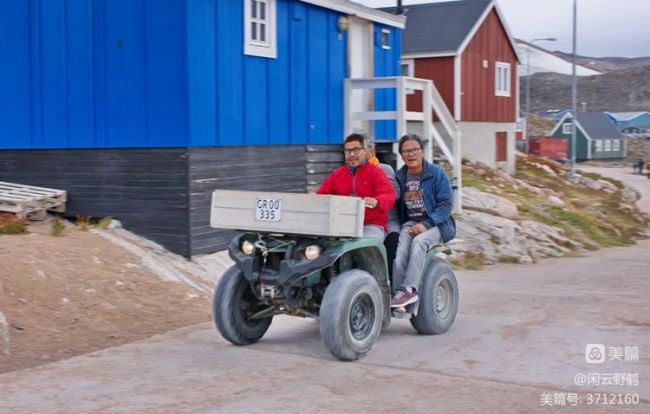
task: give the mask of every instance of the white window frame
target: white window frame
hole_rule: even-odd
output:
[[[595,140],[595,152],[603,152],[603,141],[601,140]]]
[[[511,67],[510,63],[500,62],[496,61],[495,64],[495,96],[511,97]]]
[[[607,152],[611,152],[612,150],[612,141],[608,139],[604,141],[604,151]]]
[[[244,54],[254,56],[269,58],[277,58],[277,32],[276,21],[277,9],[276,0],[244,0]],[[259,27],[263,27],[265,36],[264,40],[253,37],[253,25],[257,28],[256,32],[260,34]],[[262,5],[264,5],[265,14],[264,19],[260,18],[260,12]]]
[[[415,77],[414,72],[414,59],[402,59],[400,63],[400,75],[402,76],[411,77]],[[405,94],[410,95],[415,93],[414,89],[410,88],[405,88]],[[406,74],[402,73],[404,72],[403,70],[405,66],[406,68]]]
[[[391,30],[387,29],[381,29],[380,35],[380,39],[381,48],[386,50],[390,50],[391,48],[390,44]],[[384,43],[384,38],[386,41],[386,43]]]
[[[562,126],[562,133],[565,134],[571,134],[572,132],[572,123],[568,122],[564,122]]]
[[[617,152],[621,150],[621,141],[617,139],[612,141],[612,151],[616,151]]]

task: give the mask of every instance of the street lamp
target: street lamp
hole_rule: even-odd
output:
[[[553,42],[557,40],[556,38],[551,37],[547,38],[542,38],[532,39],[529,44],[527,51],[527,58],[526,65],[527,69],[526,86],[526,110],[525,108],[526,116],[525,120],[526,144],[526,153],[528,149],[528,141],[530,129],[529,126],[530,102],[530,79],[531,75],[530,70],[530,61],[531,45],[535,42],[542,41],[546,41]]]
[[[573,0],[573,18],[572,63],[572,111],[571,154],[571,181],[575,183],[576,181],[576,137],[577,93],[576,62],[577,14],[577,0]]]

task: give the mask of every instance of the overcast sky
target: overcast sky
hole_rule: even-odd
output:
[[[597,57],[612,56],[635,57],[650,56],[650,0],[577,0],[578,8],[578,29],[577,52],[581,55]],[[496,0],[514,37],[526,40],[553,37],[557,38],[557,42],[537,42],[538,45],[552,50],[559,50],[570,53],[572,49],[572,0]],[[354,0],[371,7],[395,6],[397,2],[393,0]],[[403,0],[404,5],[434,2],[430,0]]]

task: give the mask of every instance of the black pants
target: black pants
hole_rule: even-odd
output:
[[[386,249],[387,257],[387,263],[389,275],[392,284],[393,261],[394,263],[399,237],[399,232],[392,232],[387,234],[384,240],[384,244]]]

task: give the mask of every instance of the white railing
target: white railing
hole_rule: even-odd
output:
[[[370,132],[372,136],[373,121],[397,120],[397,139],[407,133],[407,122],[412,121],[421,122],[423,138],[426,142],[425,157],[429,160],[433,160],[433,142],[435,141],[438,147],[452,167],[452,184],[454,188],[455,210],[460,212],[462,208],[461,133],[453,117],[432,81],[428,80],[408,77],[385,77],[381,78],[366,78],[346,79],[344,93],[344,122],[345,136],[353,132],[353,125],[355,121],[370,121]],[[395,111],[352,111],[353,90],[361,90],[371,92],[375,89],[396,89]],[[416,112],[408,111],[407,104],[407,93],[414,90],[422,91],[422,104],[423,112]],[[403,164],[399,155],[396,141],[393,141],[393,150],[399,167]],[[439,120],[436,126],[433,121],[433,112]],[[443,135],[448,137],[446,142]]]

